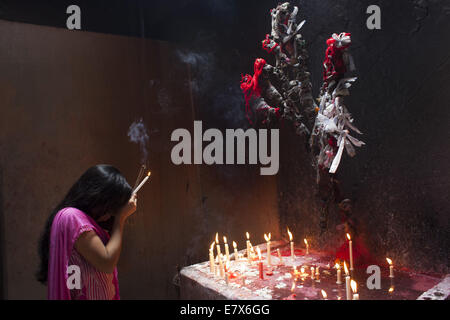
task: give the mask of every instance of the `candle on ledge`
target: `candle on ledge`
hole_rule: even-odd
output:
[[[392,278],[394,278],[394,271],[393,267],[392,260],[388,258],[386,258],[386,259],[389,264],[389,269],[390,273],[389,277]]]
[[[321,292],[324,300],[327,300],[327,294],[322,288]]]
[[[250,262],[250,239],[249,241],[250,236],[248,232],[246,232],[247,242],[246,240],[247,250],[247,257]]]
[[[221,251],[218,237],[218,233],[216,233],[216,238],[215,238],[217,253],[218,256],[221,255]]]
[[[234,253],[235,262],[236,261],[240,260],[239,259],[237,248],[237,245],[235,241],[233,241]]]
[[[264,237],[266,241],[267,249],[267,262],[268,266],[271,266],[271,241],[270,243],[271,237],[271,233],[267,234],[269,235],[264,234]]]
[[[337,282],[335,283],[339,284],[342,284],[341,273],[340,266],[337,262],[335,266],[337,270]]]
[[[225,272],[223,262],[223,256],[220,252],[218,255],[219,263],[220,277],[223,278],[225,274]]]
[[[306,255],[310,254],[309,253],[309,245],[307,240],[305,237],[304,242],[306,246]]]
[[[357,292],[357,285],[355,281],[353,280],[351,280],[351,286],[353,293],[353,300],[359,300],[359,294]]]
[[[229,262],[230,261],[226,260],[225,267],[225,281],[228,286],[229,278],[229,271],[230,269]]]
[[[261,280],[264,279],[263,268],[263,264],[262,260],[261,251],[259,247],[257,247],[257,250],[259,261],[258,265],[259,269],[259,277]]]
[[[149,178],[151,174],[150,170],[147,175],[143,180],[133,192],[133,194],[136,194]]]
[[[214,242],[215,244],[214,240],[211,245],[209,250],[210,266],[210,272],[214,274],[215,273],[215,269],[214,252]]]
[[[294,249],[293,237],[292,234],[289,230],[288,228],[287,230],[289,237],[290,241],[291,257],[294,261],[295,258]]]
[[[283,263],[281,254],[280,249],[277,249],[277,252],[279,260],[279,265],[282,265]]]
[[[349,241],[349,248],[350,264],[350,270],[352,271],[354,270],[353,266],[353,262],[352,245],[352,241],[349,233],[346,234],[346,235]]]
[[[227,238],[225,236],[223,237],[225,250],[226,261],[229,261],[230,260],[229,253],[229,247],[227,242]]]
[[[346,264],[344,260],[344,268],[346,276],[345,278],[346,286],[346,296],[347,300],[351,300],[351,296],[350,279],[349,272]]]

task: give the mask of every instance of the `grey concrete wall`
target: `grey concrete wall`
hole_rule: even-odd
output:
[[[173,47],[163,42],[75,31],[0,21],[0,214],[2,231],[1,268],[5,282],[2,289],[7,299],[40,299],[46,297],[46,288],[33,279],[38,264],[37,241],[49,212],[62,198],[68,189],[87,168],[98,163],[108,163],[117,166],[133,185],[139,166],[140,154],[137,146],[128,141],[127,130],[132,122],[142,117],[150,131],[149,165],[152,171],[151,180],[140,193],[137,213],[131,219],[126,229],[123,250],[119,265],[119,278],[122,299],[144,298],[177,298],[177,292],[171,283],[177,267],[207,259],[207,250],[216,231],[227,234],[230,241],[234,239],[243,247],[245,230],[258,236],[262,242],[262,233],[271,231],[276,234],[278,229],[277,187],[275,177],[259,177],[258,168],[241,166],[221,167],[191,166],[174,166],[170,160],[170,133],[177,128],[187,128],[192,132],[193,121],[196,117],[190,90],[188,68],[176,58]]]

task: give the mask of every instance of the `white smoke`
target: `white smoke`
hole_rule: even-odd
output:
[[[129,136],[131,142],[138,144],[141,152],[141,163],[144,164],[147,162],[148,158],[148,147],[149,137],[147,129],[144,123],[142,118],[137,121],[133,122],[130,126],[128,132],[128,138]]]

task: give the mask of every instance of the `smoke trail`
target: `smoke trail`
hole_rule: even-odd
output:
[[[191,66],[192,76],[190,83],[192,89],[195,93],[202,94],[206,94],[210,87],[213,82],[213,76],[215,68],[215,62],[214,57],[212,53],[202,53],[182,51],[178,50],[177,54],[179,58],[182,62],[187,64]]]
[[[141,163],[144,164],[147,162],[148,156],[148,150],[147,148],[149,140],[149,137],[147,129],[144,123],[142,117],[141,119],[132,123],[129,128],[128,133],[128,138],[129,136],[131,142],[138,144],[141,152]]]

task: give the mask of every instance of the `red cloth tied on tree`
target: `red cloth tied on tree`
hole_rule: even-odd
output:
[[[345,37],[349,39],[351,33],[342,33],[338,36],[334,34],[334,35],[326,41],[328,47],[327,47],[325,55],[325,59],[323,63],[324,66],[323,77],[324,82],[327,82],[333,79],[337,79],[342,78],[347,70],[343,57],[344,50],[350,46],[350,42],[343,44],[340,39]]]
[[[271,48],[270,45],[272,41],[269,37],[269,34],[266,34],[266,36],[265,40],[262,41],[262,48],[269,53],[273,53],[272,52],[278,45],[279,47],[278,43],[277,43],[273,41],[274,44]]]
[[[244,94],[245,103],[246,107],[246,115],[250,123],[251,123],[250,117],[252,113],[250,103],[250,101],[253,96],[257,97],[261,97],[261,89],[259,85],[259,78],[261,75],[266,62],[263,58],[259,58],[255,60],[254,67],[254,75],[252,76],[248,74],[242,77],[240,87]]]

